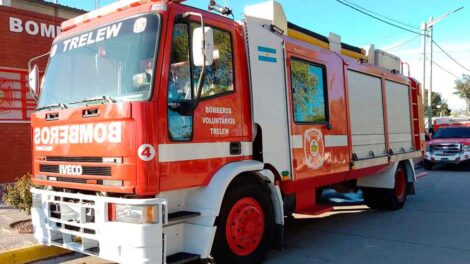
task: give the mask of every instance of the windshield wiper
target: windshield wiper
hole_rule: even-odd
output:
[[[46,109],[52,110],[54,108],[58,108],[65,109],[69,108],[63,103],[59,103],[55,104],[52,104],[40,107],[35,110],[38,111]]]
[[[100,96],[96,97],[86,98],[85,99],[75,102],[69,104],[74,104],[90,102],[96,102],[111,103],[115,103],[116,101],[115,99],[109,96]]]

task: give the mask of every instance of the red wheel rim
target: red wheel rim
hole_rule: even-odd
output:
[[[395,176],[395,194],[396,198],[400,201],[403,201],[406,193],[406,183],[405,174],[402,168],[398,168],[398,169]]]
[[[229,248],[237,255],[242,256],[247,256],[254,252],[258,247],[261,242],[263,237],[265,224],[264,214],[261,205],[255,199],[246,197],[241,199],[234,204],[229,213],[226,225],[226,236]]]

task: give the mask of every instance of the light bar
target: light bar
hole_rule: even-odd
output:
[[[77,26],[88,22],[94,19],[102,17],[111,14],[116,13],[123,10],[142,5],[149,3],[162,2],[167,2],[180,3],[186,0],[122,0],[103,7],[99,9],[90,12],[65,21],[61,25],[62,31],[68,30]]]

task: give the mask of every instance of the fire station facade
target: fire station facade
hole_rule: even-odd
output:
[[[48,52],[53,39],[60,31],[60,22],[83,13],[84,11],[39,0],[0,0],[0,183],[13,182],[17,178],[31,171],[31,135],[29,118],[37,103],[29,94],[28,81],[28,60]],[[47,60],[37,61],[41,71],[44,71]]]

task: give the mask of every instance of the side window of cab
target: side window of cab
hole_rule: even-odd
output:
[[[217,96],[234,91],[234,80],[233,57],[233,51],[232,38],[230,32],[222,30],[212,27],[214,40],[214,44],[213,61],[212,65],[206,67],[206,74],[202,91],[202,98],[214,97]],[[201,69],[201,67],[193,67],[194,87],[196,87],[198,82]],[[193,30],[200,25],[192,22],[192,28]]]
[[[168,87],[168,105],[175,102],[179,102],[185,100],[191,100],[193,96],[191,86],[192,79],[191,74],[191,63],[189,50],[190,46],[189,41],[189,31],[187,23],[175,23],[173,34],[171,58]],[[192,139],[193,131],[193,117],[182,115],[169,107],[168,108],[168,130],[171,141],[189,141]]]
[[[172,141],[191,141],[193,136],[193,116],[182,115],[170,107],[174,103],[192,100],[196,97],[198,93],[197,88],[202,68],[195,66],[191,58],[191,48],[190,37],[193,31],[200,26],[198,23],[176,22],[173,31],[173,35],[170,67],[168,87],[168,128],[169,136]],[[201,94],[202,100],[223,95],[234,91],[233,45],[230,32],[211,27],[213,31],[214,43],[213,61],[212,65],[206,66],[205,76]]]

